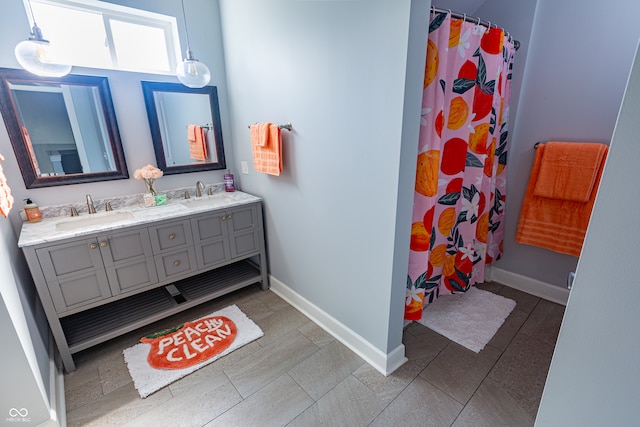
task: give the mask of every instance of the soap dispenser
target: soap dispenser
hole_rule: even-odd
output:
[[[29,222],[39,222],[42,218],[41,213],[37,204],[33,203],[31,199],[27,198],[28,199],[24,199],[25,203],[24,209],[26,217]]]

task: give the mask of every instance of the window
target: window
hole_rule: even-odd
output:
[[[37,24],[42,29],[44,37],[55,45],[60,61],[76,66],[165,74],[174,74],[176,66],[181,59],[177,26],[175,17],[122,6],[95,0],[31,0],[31,4]],[[29,17],[28,3],[24,2]]]

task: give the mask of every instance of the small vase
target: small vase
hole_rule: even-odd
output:
[[[143,198],[144,203],[145,207],[152,207],[156,205],[156,202],[155,195],[150,192],[146,192],[148,193],[144,193]]]
[[[147,193],[149,193],[154,196],[156,195],[156,192],[153,186],[154,182],[154,180],[152,179],[145,179],[145,183],[147,187]]]

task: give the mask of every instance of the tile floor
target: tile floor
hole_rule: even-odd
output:
[[[486,348],[477,354],[416,323],[412,323],[405,330],[403,339],[409,361],[389,377],[384,377],[352,352],[273,293],[252,286],[79,353],[75,357],[78,370],[65,376],[67,420],[69,426],[348,426],[529,426],[533,425],[563,314],[564,307],[495,283],[486,283],[479,287],[515,300],[518,305]],[[205,315],[234,303],[263,329],[265,336],[247,345],[143,399],[139,398],[123,360],[122,350],[136,343],[140,336]]]

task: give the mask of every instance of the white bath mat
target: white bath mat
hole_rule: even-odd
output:
[[[183,325],[142,338],[142,342],[124,350],[124,358],[135,386],[142,399],[160,389],[229,353],[263,336],[264,332],[235,305],[233,305]]]
[[[515,307],[515,301],[472,286],[467,292],[457,294],[441,296],[434,302],[430,304],[424,309],[420,323],[461,345],[477,353],[482,350],[495,334],[504,321]]]

